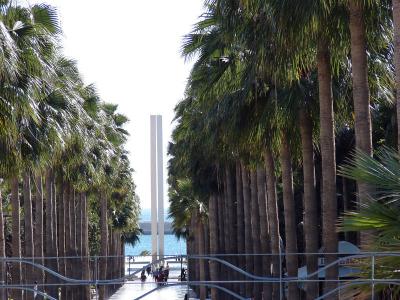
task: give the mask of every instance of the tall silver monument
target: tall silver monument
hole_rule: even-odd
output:
[[[162,130],[162,115],[151,115],[150,118],[151,156],[151,221],[152,243],[152,258],[154,262],[157,258],[162,259],[164,256],[164,200],[163,193],[164,195],[163,186],[163,153]]]

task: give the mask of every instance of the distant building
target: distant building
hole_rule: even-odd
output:
[[[151,221],[142,221],[144,222],[140,222],[139,225],[143,232],[143,234],[148,235],[152,234],[151,229]],[[164,225],[164,233],[167,234],[171,234],[173,233],[172,228],[171,222],[165,222]]]

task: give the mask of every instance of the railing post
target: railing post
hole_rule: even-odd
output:
[[[375,256],[376,255],[372,254],[372,263],[371,261],[372,265],[371,275],[372,283],[372,300],[376,299],[375,298],[374,296],[375,292],[375,281],[374,283],[375,277]]]
[[[131,257],[129,254],[128,259],[128,277],[130,275],[131,265]]]
[[[186,264],[187,268],[186,272],[187,276],[186,274],[187,290],[187,296],[188,296],[187,298],[189,299],[189,255],[186,255]],[[182,259],[183,261],[183,256]]]

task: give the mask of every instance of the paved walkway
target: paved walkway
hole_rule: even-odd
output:
[[[114,294],[109,300],[133,300],[158,286],[152,282],[146,283],[140,283],[140,281],[129,281]],[[143,300],[183,300],[185,295],[187,292],[187,286],[168,286],[154,292],[143,298]]]

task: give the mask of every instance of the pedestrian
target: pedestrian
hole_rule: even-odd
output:
[[[35,281],[34,284],[34,289],[33,287],[34,291],[34,298],[35,300],[37,296],[38,286],[37,281]]]

